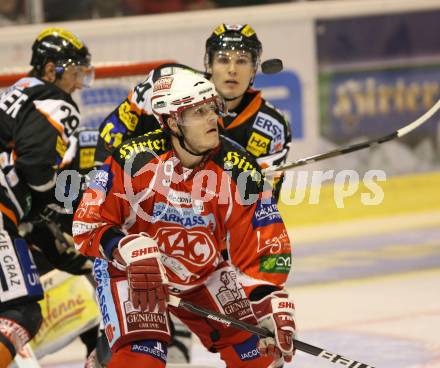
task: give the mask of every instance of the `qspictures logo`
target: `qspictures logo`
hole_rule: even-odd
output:
[[[167,206],[162,207],[165,215],[168,205],[178,209],[192,206],[199,215],[204,211],[204,204],[214,200],[220,205],[227,204],[232,200],[243,205],[251,205],[261,200],[268,204],[272,203],[270,194],[261,199],[258,193],[249,193],[248,189],[258,187],[263,193],[270,193],[272,189],[270,174],[264,180],[258,170],[249,162],[235,152],[231,152],[230,157],[226,157],[223,171],[215,171],[208,169],[198,170],[193,177],[187,193],[181,193],[177,196],[173,188],[184,180],[183,176],[175,173],[175,157],[162,162],[152,149],[151,154],[156,156],[157,162],[150,162],[137,172],[136,176],[142,175],[149,178],[144,187],[140,192],[133,187],[133,181],[129,175],[123,175],[123,185],[114,194],[129,203],[137,217],[152,223],[159,215],[156,210],[154,218],[142,206],[143,202],[158,194],[168,199]],[[321,189],[325,186],[333,186],[333,199],[337,208],[344,208],[346,200],[360,193],[359,199],[364,206],[379,206],[384,200],[385,193],[380,183],[386,181],[387,176],[384,170],[368,170],[363,175],[354,170],[345,170],[337,171],[333,170],[321,171],[294,170],[285,172],[279,203],[291,206],[307,203],[315,205],[320,203],[322,193]],[[78,199],[82,177],[76,170],[65,170],[58,176],[56,190],[56,198],[65,205],[67,210],[72,209],[74,200]],[[112,189],[113,175],[106,166],[98,170],[93,170],[87,179],[89,187],[99,192],[99,198],[91,198],[86,202],[83,196],[82,204],[77,211],[84,211],[85,207],[90,207],[92,201],[98,205],[104,201],[108,192]],[[132,172],[134,157],[138,154],[134,152],[124,163],[123,172]],[[237,188],[232,196],[230,174],[233,169],[239,169],[234,181]],[[150,148],[142,147],[142,152]],[[243,198],[242,193],[247,193]]]

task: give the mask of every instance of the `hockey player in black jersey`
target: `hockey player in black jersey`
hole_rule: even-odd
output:
[[[36,334],[41,323],[41,311],[37,301],[43,297],[43,291],[39,279],[39,275],[33,259],[29,252],[27,242],[18,235],[18,226],[22,221],[31,219],[39,215],[48,204],[55,202],[55,185],[58,171],[69,163],[74,155],[73,146],[69,147],[70,138],[80,123],[80,113],[70,94],[88,84],[93,77],[93,70],[90,63],[91,59],[88,49],[76,36],[62,28],[47,28],[39,34],[32,47],[31,71],[27,77],[22,78],[0,95],[0,288],[0,368],[7,367],[17,353]]]
[[[225,99],[228,113],[219,119],[220,133],[238,143],[255,157],[261,167],[265,167],[279,164],[286,159],[291,141],[290,127],[283,114],[263,98],[260,91],[252,88],[252,84],[259,66],[262,52],[262,45],[255,32],[249,24],[243,25],[222,24],[216,27],[206,42],[205,69],[211,75],[211,79],[220,95]],[[280,177],[274,179],[274,197],[278,199],[281,185]]]

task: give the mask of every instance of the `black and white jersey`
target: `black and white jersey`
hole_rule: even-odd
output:
[[[230,111],[218,120],[221,134],[231,139],[240,145],[255,158],[258,164],[263,168],[274,165],[278,165],[286,160],[291,142],[291,135],[290,126],[283,114],[261,96],[261,91],[248,89],[239,105],[234,110]],[[282,182],[282,175],[273,178],[273,184],[274,188],[273,195],[278,200]]]
[[[14,188],[16,179],[31,190],[32,196],[36,193],[37,203],[48,193],[53,191],[56,181],[57,171],[65,165],[64,159],[69,143],[70,138],[80,123],[80,116],[78,108],[70,95],[53,84],[34,77],[25,77],[18,81],[0,95],[0,151],[1,157],[0,166],[4,172],[12,166],[17,177],[6,178],[8,184]],[[33,208],[37,205],[34,200]]]

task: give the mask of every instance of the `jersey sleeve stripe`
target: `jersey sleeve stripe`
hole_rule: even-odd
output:
[[[59,132],[62,137],[64,132],[64,127],[53,119],[51,117],[49,114],[42,110],[37,107],[36,109],[42,114],[43,114],[50,124]]]
[[[40,185],[34,185],[28,184],[29,187],[34,190],[40,192],[44,192],[49,190],[56,185],[57,174],[55,173],[52,179],[47,182],[47,183]]]
[[[15,215],[12,211],[2,204],[0,202],[0,212],[10,219],[17,227],[18,225],[18,221]]]

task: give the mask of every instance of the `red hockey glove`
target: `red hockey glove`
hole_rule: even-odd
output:
[[[127,236],[120,240],[117,250],[114,253],[114,257],[117,262],[121,263],[121,259],[126,266],[128,279],[129,293],[129,299],[135,308],[141,308],[142,311],[163,313],[166,311],[168,298],[168,279],[166,275],[166,271],[160,259],[160,254],[159,249],[155,240],[151,238],[138,234],[134,234]]]
[[[276,357],[283,356],[285,362],[290,362],[294,354],[293,338],[295,337],[294,303],[289,298],[287,291],[278,291],[270,294],[261,300],[251,303],[252,309],[257,319],[260,326],[266,328],[274,334],[275,339],[270,337],[266,338],[260,338],[259,345],[259,350],[262,355],[272,355]]]

